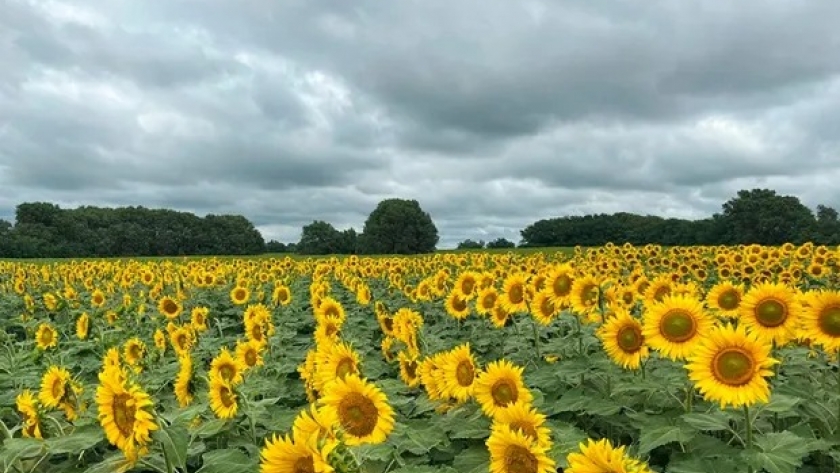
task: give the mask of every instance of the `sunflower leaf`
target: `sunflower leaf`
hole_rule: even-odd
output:
[[[798,467],[802,465],[802,459],[813,449],[809,440],[798,436],[789,431],[782,432],[770,433],[758,436],[755,440],[755,448],[744,452],[745,458],[754,468],[762,468],[771,473],[795,473]]]
[[[642,429],[639,441],[639,454],[644,455],[656,448],[674,442],[685,443],[689,441],[696,435],[697,431],[686,426],[676,425],[664,426],[647,429]]]

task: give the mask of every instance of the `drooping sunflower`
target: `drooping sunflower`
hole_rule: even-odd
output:
[[[222,378],[217,376],[210,376],[209,381],[209,401],[211,409],[218,418],[223,419],[230,419],[234,417],[238,410],[238,397],[233,387],[229,382]]]
[[[719,403],[724,410],[727,406],[739,407],[752,405],[757,402],[768,402],[770,394],[770,386],[765,378],[773,375],[772,368],[778,361],[770,357],[772,346],[769,341],[763,341],[754,333],[748,333],[743,326],[734,327],[727,325],[715,327],[703,338],[686,365],[690,378],[707,401]]]
[[[536,293],[531,304],[531,314],[537,322],[545,326],[550,325],[559,311],[551,295],[548,291],[544,290]]]
[[[526,290],[527,283],[527,279],[525,275],[521,273],[512,273],[504,280],[503,287],[503,292],[496,304],[501,304],[509,314],[528,312],[528,302],[527,300],[528,294]]]
[[[125,342],[123,349],[123,358],[129,365],[134,366],[138,364],[144,357],[146,349],[145,345],[139,338],[135,337]]]
[[[190,326],[181,326],[179,327],[174,327],[170,332],[170,343],[172,346],[174,351],[180,356],[188,354],[192,348],[195,338]]]
[[[191,310],[191,325],[193,329],[197,332],[203,332],[207,330],[207,320],[209,313],[209,308],[205,307],[196,307]]]
[[[492,310],[490,316],[490,320],[494,327],[501,329],[505,327],[511,318],[511,314],[500,304],[498,302]]]
[[[546,416],[540,413],[527,402],[519,401],[501,409],[496,414],[493,423],[492,430],[496,430],[501,427],[505,427],[523,434],[538,445],[544,447],[551,447],[550,433],[550,429],[544,425],[546,420]]]
[[[350,374],[343,378],[338,378],[328,386],[321,400],[322,408],[327,410],[328,415],[338,420],[338,424],[346,435],[345,442],[349,445],[376,444],[383,443],[394,428],[394,411],[388,403],[386,395],[375,385],[354,374]]]
[[[47,323],[41,323],[38,328],[35,336],[37,349],[45,350],[56,347],[58,342],[58,333],[52,325]]]
[[[335,469],[329,464],[328,457],[338,444],[335,442],[329,442],[320,447],[315,438],[291,437],[287,436],[279,438],[276,434],[266,441],[265,445],[260,453],[260,473],[332,473]]]
[[[539,445],[523,433],[506,427],[500,427],[492,431],[486,443],[490,454],[490,473],[554,473],[556,469],[555,462],[548,456],[548,447]]]
[[[567,456],[568,468],[565,469],[565,473],[653,473],[644,462],[626,455],[624,446],[615,448],[607,438],[596,441],[592,439],[588,439],[586,444],[582,443],[579,446],[580,451],[571,453]]]
[[[153,339],[155,346],[161,354],[166,351],[166,337],[163,331],[159,328],[154,331]]]
[[[786,285],[778,283],[760,283],[751,287],[744,297],[740,309],[740,321],[748,330],[757,334],[760,338],[774,342],[779,347],[783,346],[796,337],[796,329],[802,315],[801,304],[794,289]]]
[[[23,436],[27,438],[33,438],[42,439],[41,422],[37,401],[32,393],[27,389],[18,394],[16,398],[16,408],[21,417],[23,427],[22,432]]]
[[[418,370],[419,368],[419,362],[416,356],[412,356],[405,351],[401,351],[398,355],[400,370],[400,377],[408,387],[417,387],[420,383],[420,378]]]
[[[76,335],[81,341],[87,338],[89,330],[89,325],[90,319],[86,311],[80,315],[76,321]]]
[[[420,380],[430,400],[440,400],[444,398],[444,386],[442,382],[442,368],[444,361],[445,353],[440,352],[425,358],[419,365],[417,370]]]
[[[723,317],[737,317],[739,314],[739,310],[744,294],[743,286],[734,284],[728,281],[724,281],[714,285],[705,297],[707,307],[717,312],[718,316]]]
[[[649,350],[645,342],[642,324],[626,310],[621,309],[614,312],[614,316],[609,318],[597,331],[597,336],[601,341],[604,349],[612,361],[625,369],[639,369],[641,362],[649,356]]]
[[[272,295],[272,301],[275,305],[279,305],[286,306],[291,302],[292,298],[290,289],[286,286],[281,284],[277,284],[273,290]]]
[[[340,302],[331,297],[325,297],[321,302],[321,303],[315,311],[315,315],[316,321],[318,321],[325,317],[330,317],[339,321],[340,324],[344,322],[346,318],[346,313],[344,308]]]
[[[125,376],[119,369],[106,367],[99,375],[100,383],[96,391],[96,399],[99,421],[109,442],[120,449],[129,461],[133,463],[147,450],[146,445],[151,442],[150,432],[158,429],[152,412],[154,404],[149,395],[137,385],[127,382]]]
[[[104,292],[99,289],[95,289],[91,294],[90,299],[90,303],[92,307],[96,308],[100,308],[104,306],[107,300]]]
[[[62,367],[54,366],[50,366],[42,377],[38,399],[41,405],[47,408],[55,408],[59,406],[69,391],[70,387],[71,374],[68,370]]]
[[[652,348],[656,349],[665,357],[675,360],[682,360],[694,351],[700,340],[712,327],[715,322],[704,309],[701,303],[695,298],[679,295],[666,296],[659,302],[649,304],[644,316],[643,329],[644,340]]]
[[[509,361],[503,359],[489,363],[485,370],[479,375],[475,382],[474,396],[487,416],[493,417],[498,410],[520,401],[531,403],[533,396],[523,382],[523,368],[516,366]]]
[[[189,406],[192,402],[194,398],[193,363],[189,353],[179,357],[179,370],[177,374],[174,386],[175,395],[180,407],[183,408]]]
[[[466,343],[453,349],[446,354],[442,368],[443,380],[443,388],[446,395],[455,399],[463,403],[472,397],[475,381],[479,371],[474,357],[471,352],[469,343]]]
[[[178,300],[170,296],[164,296],[158,301],[157,308],[160,313],[170,320],[176,319],[183,311],[183,306]]]
[[[210,369],[208,375],[209,378],[219,378],[232,385],[239,385],[243,380],[243,375],[244,367],[240,360],[233,356],[227,347],[222,347],[217,356],[212,359]]]

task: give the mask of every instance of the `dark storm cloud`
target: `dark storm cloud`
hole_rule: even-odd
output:
[[[690,218],[708,216],[739,189],[758,185],[801,196],[808,205],[840,203],[830,190],[840,173],[840,33],[835,24],[840,11],[838,2],[745,1],[727,4],[692,1],[497,2],[432,0],[335,2],[324,0],[269,1],[173,0],[169,2],[7,0],[0,8],[0,218],[9,218],[20,201],[48,200],[67,206],[89,204],[169,207],[201,213],[243,213],[271,238],[296,240],[301,226],[317,218],[357,230],[380,199],[397,196],[417,199],[434,217],[446,247],[464,238],[518,238],[518,230],[539,218],[581,213],[627,211]]]

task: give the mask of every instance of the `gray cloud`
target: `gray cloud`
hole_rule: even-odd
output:
[[[301,226],[317,218],[357,230],[380,199],[394,196],[418,199],[439,225],[444,247],[466,238],[518,238],[518,230],[537,219],[569,214],[626,211],[690,218],[709,215],[740,188],[764,186],[800,196],[808,205],[840,203],[832,189],[840,170],[840,55],[840,33],[835,26],[840,4],[748,1],[735,3],[594,1],[446,2],[442,0],[394,2],[270,1],[173,0],[167,2],[111,1],[7,0],[0,8],[0,171],[0,218],[11,218],[19,201],[48,200],[64,205],[139,205],[169,207],[200,213],[242,213],[254,221],[269,239],[296,240]]]

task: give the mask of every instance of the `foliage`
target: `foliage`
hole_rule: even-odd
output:
[[[304,255],[354,254],[356,253],[357,241],[357,235],[354,229],[350,229],[342,231],[337,230],[332,224],[319,220],[317,220],[303,227],[301,237],[295,248],[296,253]]]
[[[438,231],[429,214],[422,210],[418,201],[402,199],[385,199],[379,203],[366,220],[359,243],[360,254],[416,254],[433,252],[439,240]]]
[[[63,209],[51,203],[36,202],[19,204],[16,211],[16,221],[13,227],[6,222],[0,222],[0,257],[24,258],[146,256],[207,255],[238,255],[261,254],[265,248],[263,238],[250,221],[239,215],[208,215],[202,218],[187,212],[139,207],[105,208],[85,206],[74,209]]]
[[[647,216],[625,213],[572,216],[540,220],[522,230],[522,246],[539,247],[562,246],[601,246],[611,242],[618,244],[629,243],[634,245],[657,244],[672,246],[680,245],[751,244],[779,245],[787,241],[798,243],[809,241],[819,244],[840,244],[840,222],[834,208],[818,206],[817,217],[795,197],[778,195],[775,191],[766,189],[740,190],[737,195],[723,204],[722,212],[706,219],[692,220]]]
[[[496,249],[513,248],[517,247],[515,243],[504,238],[498,238],[486,243],[486,248],[491,249]]]
[[[485,247],[485,242],[482,240],[476,241],[470,240],[472,239],[468,239],[461,242],[457,244],[457,249],[481,249]]]

